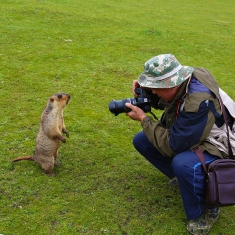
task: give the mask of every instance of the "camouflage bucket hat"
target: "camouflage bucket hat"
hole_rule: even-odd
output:
[[[138,79],[138,84],[139,82],[140,86],[152,88],[170,88],[175,87],[179,85],[189,78],[193,72],[194,68],[187,66],[182,66],[174,56],[175,55],[169,54],[163,54],[154,57],[147,61],[144,66],[144,72],[140,75]]]

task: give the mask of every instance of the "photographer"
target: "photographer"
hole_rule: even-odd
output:
[[[133,140],[133,144],[138,152],[170,179],[170,184],[179,186],[185,211],[188,219],[187,230],[192,234],[204,234],[209,232],[219,215],[219,207],[209,208],[204,203],[204,174],[201,162],[192,149],[199,146],[204,153],[206,165],[217,159],[224,157],[221,151],[213,144],[208,141],[212,128],[218,130],[224,123],[218,98],[219,94],[219,88],[217,83],[208,70],[201,68],[194,68],[187,66],[182,66],[172,54],[163,54],[152,58],[145,63],[144,68],[144,72],[139,76],[138,80],[133,81],[133,92],[135,97],[139,96],[135,93],[136,87],[151,90],[151,104],[153,108],[158,109],[164,106],[164,112],[160,121],[155,121],[140,108],[129,103],[124,104],[132,111],[125,114],[134,120],[140,121],[143,131],[136,134]]]

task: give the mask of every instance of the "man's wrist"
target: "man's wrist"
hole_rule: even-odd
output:
[[[144,118],[148,117],[145,115],[144,115],[140,117],[140,121],[142,122]]]
[[[148,116],[144,116],[146,117],[142,118],[141,123],[147,121],[148,121],[152,119],[152,117]]]

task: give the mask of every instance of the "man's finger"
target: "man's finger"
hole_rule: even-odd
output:
[[[126,106],[132,110],[134,108],[132,107],[136,107],[131,104],[132,103],[125,103]]]

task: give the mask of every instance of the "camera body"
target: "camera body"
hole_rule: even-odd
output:
[[[109,108],[110,112],[114,114],[116,116],[120,113],[127,113],[131,111],[132,110],[125,106],[126,103],[131,103],[131,104],[140,108],[145,112],[150,112],[151,110],[151,98],[150,100],[151,95],[151,91],[149,91],[145,89],[140,88],[136,88],[135,93],[139,96],[136,98],[128,98],[121,100],[112,100],[109,104]]]

